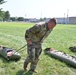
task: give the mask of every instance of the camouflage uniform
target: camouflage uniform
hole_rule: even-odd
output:
[[[71,46],[73,47],[69,47],[70,50],[74,52],[76,52],[76,46]]]
[[[26,30],[25,37],[26,41],[30,39],[32,42],[32,44],[31,45],[27,45],[27,51],[28,55],[24,63],[24,67],[27,67],[28,63],[31,62],[30,69],[31,70],[35,70],[37,64],[39,59],[39,57],[42,51],[41,44],[45,38],[49,35],[52,30],[52,29],[49,30],[47,26],[48,26],[47,23],[42,23],[44,24],[37,24],[32,27],[31,28]]]

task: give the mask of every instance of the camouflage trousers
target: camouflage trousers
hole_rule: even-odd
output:
[[[24,67],[27,67],[28,64],[31,63],[30,66],[30,70],[35,70],[36,67],[39,60],[39,57],[42,51],[41,44],[38,44],[34,43],[30,45],[27,45],[27,51],[28,55],[26,59],[25,58]]]

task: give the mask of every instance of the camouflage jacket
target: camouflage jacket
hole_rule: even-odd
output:
[[[25,37],[26,40],[30,39],[32,42],[41,43],[43,42],[45,38],[49,35],[52,30],[52,29],[49,30],[47,26],[48,26],[47,23],[42,23],[44,24],[37,24],[30,28],[26,30]]]

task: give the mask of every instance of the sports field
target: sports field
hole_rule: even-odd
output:
[[[65,63],[53,58],[49,57],[49,56],[44,54],[44,49],[48,47],[52,47],[53,48],[67,53],[71,55],[76,56],[76,53],[72,52],[68,49],[71,46],[76,45],[76,25],[71,25],[59,24],[61,25],[57,25],[49,36],[44,42],[42,45],[43,52],[42,53],[40,57],[40,60],[36,69],[38,70],[38,73],[34,73],[32,74],[28,72],[24,72],[23,68],[23,64],[25,59],[27,55],[26,47],[25,49],[24,47],[24,51],[20,52],[21,56],[21,58],[18,62],[12,61],[8,61],[3,58],[0,55],[0,75],[76,75],[76,68],[74,68],[66,64]],[[25,38],[24,37],[26,29],[27,29],[34,25],[33,23],[25,23],[19,22],[21,23],[17,22],[19,23],[15,22],[9,22],[11,23],[6,22],[2,23],[4,22],[0,22],[0,45],[7,46],[5,47],[13,48],[17,50],[18,49],[24,45],[26,44]]]

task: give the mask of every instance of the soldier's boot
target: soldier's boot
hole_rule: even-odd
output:
[[[26,62],[24,62],[24,66],[23,67],[26,72],[28,69],[27,65],[28,67],[28,63]]]
[[[30,70],[28,71],[38,73],[38,71],[36,70]]]
[[[26,72],[28,69],[28,65],[30,61],[30,57],[28,55],[24,62],[24,66],[23,67]]]
[[[38,62],[40,60],[38,59],[37,59],[35,60],[32,62],[31,61],[30,70],[29,71],[37,73],[39,71],[35,70]]]

